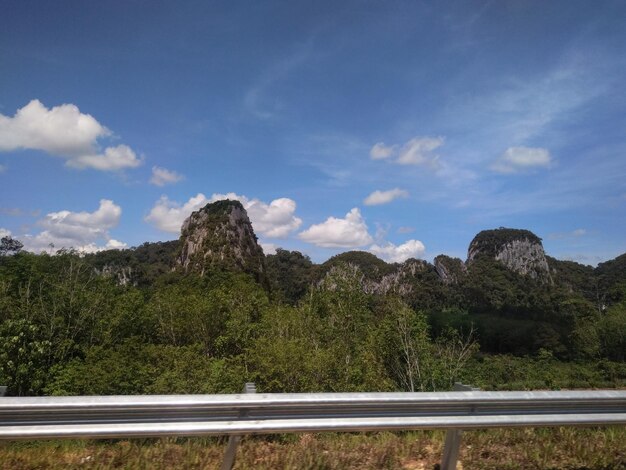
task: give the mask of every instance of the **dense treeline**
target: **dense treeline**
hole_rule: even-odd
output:
[[[475,345],[450,331],[449,342],[430,341],[425,314],[411,310],[401,299],[376,297],[361,290],[359,272],[349,269],[335,271],[318,287],[310,288],[304,300],[295,306],[270,300],[269,293],[247,274],[216,271],[202,277],[171,272],[159,277],[151,287],[119,286],[115,277],[98,275],[88,260],[66,250],[54,256],[21,253],[0,258],[0,381],[9,386],[10,394],[64,394],[234,392],[246,381],[254,381],[264,391],[310,391],[425,389],[448,388]]]
[[[603,357],[619,361],[624,360],[626,353],[626,254],[599,266],[595,274],[593,268],[572,262],[549,259],[554,281],[548,282],[515,273],[500,263],[484,255],[472,262],[465,271],[454,273],[455,283],[444,285],[434,266],[422,261],[412,260],[401,266],[388,264],[369,253],[353,252],[339,254],[318,267],[297,252],[278,250],[277,254],[266,257],[270,275],[276,272],[274,294],[284,301],[295,305],[302,298],[309,284],[319,282],[334,267],[347,264],[358,268],[362,277],[361,282],[364,288],[379,292],[387,284],[388,292],[397,293],[414,311],[422,311],[427,315],[434,337],[449,329],[468,331],[474,326],[482,351],[521,355],[536,354],[544,350],[562,360],[582,360]],[[393,287],[393,282],[399,283],[402,288]],[[527,231],[519,231],[525,236]]]
[[[445,287],[425,262],[412,263],[411,289],[402,293],[372,289],[373,281],[393,272],[388,265],[368,254],[352,253],[317,266],[300,253],[282,250],[267,259],[268,285],[247,274],[214,270],[201,276],[173,271],[169,262],[176,244],[146,244],[138,249],[82,257],[64,249],[53,256],[19,252],[19,246],[8,247],[0,258],[0,381],[14,395],[60,394],[203,393],[237,392],[245,381],[255,381],[259,389],[267,392],[433,390],[448,389],[458,378],[492,388],[503,388],[509,369],[521,370],[541,367],[545,374],[530,381],[528,386],[595,386],[625,383],[626,373],[622,363],[626,349],[626,303],[617,283],[610,284],[614,302],[600,309],[584,295],[561,287],[536,285],[494,263],[476,262],[459,285]],[[562,360],[578,360],[578,374],[588,378],[577,384],[565,370]],[[123,283],[113,265],[132,266],[133,273]],[[507,352],[518,356],[502,356],[498,363],[488,352]]]

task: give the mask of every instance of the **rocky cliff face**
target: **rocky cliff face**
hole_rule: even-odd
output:
[[[509,269],[519,274],[528,276],[543,282],[552,282],[550,271],[543,247],[540,239],[530,231],[504,228],[482,231],[471,242],[468,251],[467,265],[480,258],[486,257],[501,262]]]
[[[434,266],[437,273],[444,284],[451,285],[457,285],[467,273],[467,269],[462,260],[458,258],[454,258],[444,255],[440,255],[434,258]]]
[[[186,272],[195,272],[203,275],[210,269],[216,269],[245,272],[254,275],[258,281],[265,281],[264,253],[258,243],[251,224],[246,212],[239,201],[223,200],[208,204],[201,209],[192,213],[185,221],[182,227],[180,241],[181,251],[176,262],[177,266]]]
[[[393,294],[401,296],[409,296],[413,291],[416,283],[420,283],[421,277],[435,269],[431,264],[423,260],[411,259],[399,264],[387,264],[383,261],[368,253],[359,252],[355,251],[334,257],[341,260],[332,263],[317,285],[329,290],[337,290],[346,279],[350,279],[359,285],[362,290],[367,293],[380,295]],[[359,263],[364,258],[370,262],[369,264]],[[379,269],[381,264],[384,269]]]
[[[394,271],[383,276],[379,282],[372,283],[371,288],[371,292],[383,295],[390,293],[402,296],[408,296],[413,292],[415,282],[419,282],[419,278],[429,271],[433,267],[428,262],[416,259],[410,259],[398,265]]]
[[[132,285],[133,286],[137,286],[137,282],[135,274],[131,266],[123,266],[111,265],[107,264],[100,269],[94,267],[94,271],[99,275],[105,277],[109,277],[115,279],[117,285],[126,286]]]

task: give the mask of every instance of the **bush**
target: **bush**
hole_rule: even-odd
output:
[[[53,372],[53,379],[45,389],[47,394],[56,395],[101,395],[124,394],[166,394],[189,393],[232,393],[239,392],[242,385],[247,379],[239,362],[235,359],[227,360],[207,357],[200,345],[185,346],[181,347],[162,345],[146,345],[135,339],[131,339],[114,348],[93,347],[88,350],[84,359],[75,359],[66,364],[56,367]]]

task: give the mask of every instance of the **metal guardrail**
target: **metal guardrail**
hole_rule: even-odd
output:
[[[268,434],[273,433],[440,429],[455,430],[483,428],[626,424],[626,391],[609,390],[577,391],[487,392],[473,390],[469,391],[409,393],[339,393],[195,395],[140,396],[24,397],[0,397],[0,439],[95,438],[118,438],[172,436]],[[442,464],[443,469],[455,468],[461,432],[449,434]],[[234,462],[235,443],[231,448]]]

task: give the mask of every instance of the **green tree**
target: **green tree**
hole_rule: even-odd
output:
[[[297,251],[291,251],[280,249],[276,249],[276,254],[266,256],[266,269],[273,297],[288,304],[295,305],[306,293],[313,280],[313,265],[309,257]]]
[[[0,243],[0,256],[12,255],[20,252],[23,248],[23,244],[19,241],[10,237],[6,236],[1,238]]]
[[[17,396],[30,395],[35,395],[40,393],[47,379],[49,364],[48,360],[50,353],[51,343],[43,338],[38,327],[25,319],[8,319],[0,324],[0,384],[8,386],[8,394]]]
[[[386,362],[400,388],[407,391],[430,391],[450,389],[459,377],[464,366],[478,349],[472,328],[464,334],[451,328],[444,330],[434,343],[430,336],[426,315],[420,311],[415,311],[399,299],[388,299],[385,307],[388,312],[383,322],[386,341]]]
[[[626,301],[612,307],[603,315],[598,323],[597,327],[601,350],[602,354],[612,360],[617,361],[626,361]]]
[[[224,356],[241,354],[252,337],[262,311],[268,304],[267,292],[254,281],[250,275],[224,272],[217,272],[205,279],[191,274],[175,283],[160,287],[149,300],[147,310],[155,325],[159,341],[178,346],[200,343],[212,355]]]

